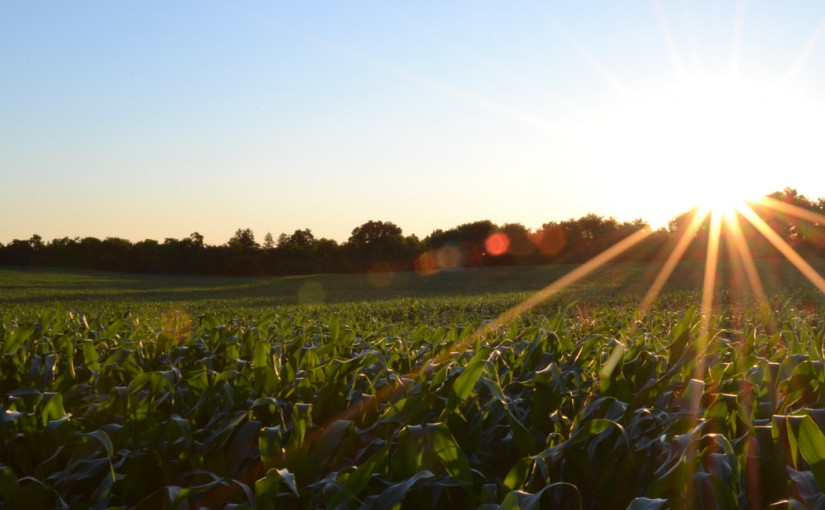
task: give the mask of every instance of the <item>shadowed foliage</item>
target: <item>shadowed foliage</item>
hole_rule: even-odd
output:
[[[589,213],[581,218],[547,223],[533,231],[516,222],[499,226],[488,220],[463,224],[446,230],[437,229],[420,241],[415,235],[405,236],[400,226],[388,221],[369,221],[353,229],[347,241],[341,244],[332,239],[316,238],[308,227],[278,236],[277,241],[269,233],[261,247],[250,228],[238,229],[225,245],[215,246],[203,244],[203,236],[196,232],[183,239],[166,238],[162,243],[147,239],[135,243],[119,238],[60,238],[45,242],[39,235],[0,246],[0,265],[65,267],[145,273],[236,275],[278,275],[423,269],[428,271],[469,267],[533,264],[582,263],[648,225],[642,219],[625,222]],[[804,257],[825,257],[825,236],[819,223],[754,203],[753,208],[786,242]],[[661,229],[618,258],[623,261],[660,261],[683,233],[695,211],[690,211],[671,219],[667,229]],[[825,199],[812,201],[789,188],[769,195],[774,199],[807,211],[825,214]],[[778,258],[778,251],[749,225],[744,225],[743,232],[756,258]],[[702,260],[708,244],[709,219],[698,229],[684,255],[687,260]],[[495,235],[497,244],[492,251],[488,241]],[[727,239],[723,237],[723,254],[731,251],[724,248]]]

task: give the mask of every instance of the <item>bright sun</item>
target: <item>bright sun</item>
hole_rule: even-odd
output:
[[[821,121],[790,90],[760,82],[729,78],[723,79],[702,78],[661,86],[626,97],[607,113],[588,119],[597,126],[591,134],[600,150],[597,158],[606,175],[611,175],[616,190],[631,190],[616,200],[636,208],[630,214],[645,217],[655,226],[663,224],[675,215],[697,206],[730,212],[743,203],[793,185],[788,172],[821,159],[819,144],[813,139],[820,131]]]
[[[746,197],[734,192],[732,193],[723,187],[712,186],[705,189],[701,196],[697,197],[697,204],[700,209],[707,210],[715,214],[730,218],[734,216],[737,211],[749,201],[759,197]]]

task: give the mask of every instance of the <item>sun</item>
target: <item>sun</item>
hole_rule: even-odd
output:
[[[676,81],[655,82],[614,102],[588,119],[594,127],[590,134],[597,163],[615,190],[622,190],[615,209],[630,208],[625,215],[647,217],[652,225],[666,224],[669,219],[698,205],[729,213],[743,202],[782,189],[788,185],[788,177],[799,165],[797,160],[810,162],[821,160],[819,145],[808,141],[821,123],[790,89],[769,82],[730,76],[718,77],[697,76]]]
[[[707,211],[711,213],[728,219],[734,217],[736,213],[746,202],[740,198],[726,194],[723,189],[714,188],[708,191],[701,199],[698,204],[699,211]]]
[[[707,212],[717,215],[726,220],[733,220],[738,212],[752,203],[758,202],[765,193],[758,195],[751,195],[747,189],[739,186],[735,183],[710,180],[697,196],[696,201],[696,208],[701,212]]]

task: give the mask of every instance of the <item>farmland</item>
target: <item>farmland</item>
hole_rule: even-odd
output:
[[[658,268],[655,264],[611,264],[510,321],[496,321],[501,314],[572,270],[573,266],[505,267],[430,275],[391,273],[273,278],[165,277],[44,269],[0,269],[0,499],[6,507],[269,508],[583,508],[718,508],[811,507],[825,505],[825,350],[825,297],[786,263],[763,261],[759,265],[774,320],[769,320],[729,270],[717,290],[713,315],[703,324],[700,307],[703,264],[684,262],[647,315],[638,314],[639,304]]]

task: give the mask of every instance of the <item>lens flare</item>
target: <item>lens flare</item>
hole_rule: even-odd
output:
[[[724,273],[719,270],[721,252],[738,264],[740,277],[746,279],[759,302],[764,322],[770,323],[773,319],[770,313],[764,313],[768,307],[765,290],[751,255],[749,244],[753,239],[743,233],[740,222],[746,220],[816,286],[825,293],[825,280],[748,205],[734,202],[720,202],[718,206],[708,203],[694,209],[684,223],[686,227],[640,305],[640,316],[648,311],[691,243],[703,235],[706,240],[705,264],[701,292],[701,314],[699,328],[690,334],[689,342],[693,344],[696,359],[692,378],[687,383],[682,398],[685,408],[690,410],[693,422],[698,423],[702,412],[701,399],[712,383],[709,374],[712,369],[712,356],[706,360],[705,356],[716,339],[711,333],[718,306],[715,297],[719,275]],[[482,326],[466,337],[459,339],[441,354],[425,360],[407,374],[380,388],[371,396],[360,401],[332,419],[352,419],[389,400],[404,388],[404,380],[414,380],[423,375],[429,377],[434,366],[438,366],[457,352],[469,348],[481,339],[528,312],[551,296],[588,276],[608,262],[645,240],[652,233],[649,228],[635,232]],[[430,251],[416,262],[416,268],[421,272],[436,272],[450,264],[455,254],[449,251]],[[486,239],[485,246],[488,253],[495,256],[508,252],[510,240],[503,232],[496,232]],[[825,217],[768,202],[769,206],[793,216],[814,220],[820,225],[825,224]],[[307,433],[306,442],[316,442],[326,426],[320,426]],[[612,372],[611,363],[616,363],[622,351],[614,350],[615,357],[603,369],[602,374]],[[688,458],[695,459],[695,442],[688,446]],[[686,470],[696,470],[695,460],[690,460]],[[745,389],[742,396],[742,400],[751,398]],[[722,242],[728,242],[727,251],[722,252]],[[749,456],[747,470],[754,469]],[[749,442],[748,452],[753,452]]]
[[[369,283],[376,288],[385,288],[390,286],[394,280],[395,276],[395,273],[390,265],[385,263],[383,264],[378,264],[374,266],[368,271],[367,276]]]
[[[555,255],[561,252],[566,243],[566,238],[564,230],[560,226],[551,225],[540,230],[535,234],[534,239],[535,245],[542,254],[547,255]]]
[[[507,253],[510,243],[508,236],[502,232],[495,232],[488,237],[485,242],[485,249],[488,254],[495,256],[499,256]]]
[[[179,343],[183,343],[186,339],[191,331],[192,321],[191,316],[184,310],[175,308],[163,313],[161,319],[162,335]]]
[[[442,271],[458,269],[464,265],[465,261],[465,252],[461,247],[450,244],[440,248],[428,251],[419,256],[415,261],[414,266],[415,271],[424,276],[436,274]]]
[[[308,281],[299,287],[297,294],[297,299],[300,304],[316,304],[325,302],[326,294],[322,284],[316,281]]]
[[[414,262],[414,268],[416,272],[424,276],[427,276],[435,274],[439,272],[439,268],[436,259],[435,253],[431,250],[420,255]]]
[[[458,246],[452,245],[448,245],[437,250],[435,257],[440,270],[446,270],[455,269],[461,266],[464,258],[462,251]]]

